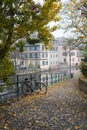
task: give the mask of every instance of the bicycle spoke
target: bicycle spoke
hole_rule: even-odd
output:
[[[47,92],[47,88],[46,84],[39,82],[37,84],[37,88],[41,94],[46,94]]]
[[[28,85],[24,84],[23,83],[22,90],[23,94],[26,95],[31,95],[32,94],[32,90],[31,89]]]

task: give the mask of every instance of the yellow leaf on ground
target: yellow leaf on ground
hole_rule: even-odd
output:
[[[30,130],[28,128],[24,128],[24,130]]]
[[[5,124],[4,129],[7,130],[9,129],[8,124]]]
[[[75,126],[75,128],[76,130],[80,128],[80,126]]]
[[[16,114],[13,114],[14,117],[16,117]]]

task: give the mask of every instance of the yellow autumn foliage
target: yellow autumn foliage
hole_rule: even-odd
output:
[[[54,25],[53,30],[50,29],[49,23],[53,21],[56,22],[60,20],[60,18],[58,15],[58,13],[62,7],[62,5],[60,1],[52,0],[47,0],[43,1],[43,4],[37,3],[36,1],[32,0],[28,0],[24,1],[20,0],[21,1],[15,1],[17,0],[7,2],[7,0],[3,0],[0,5],[1,12],[0,13],[0,32],[1,30],[0,37],[0,41],[2,42],[0,45],[0,62],[7,57],[9,57],[10,54],[13,49],[15,49],[19,47],[23,47],[23,37],[27,41],[31,38],[30,35],[33,35],[35,31],[36,32],[38,33],[38,40],[39,38],[46,47],[47,45],[47,48],[50,48],[50,42],[51,42],[53,38],[52,31],[56,31],[54,30],[58,29]],[[6,68],[4,68],[4,72],[3,69],[0,73],[1,76],[2,74],[7,76],[7,73],[11,75],[12,69],[11,67],[9,68],[7,62],[5,60],[2,65]],[[5,65],[7,65],[8,66],[4,66]],[[10,61],[10,58],[9,59]]]

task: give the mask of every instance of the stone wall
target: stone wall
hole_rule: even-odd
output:
[[[83,80],[85,79],[79,78],[79,86],[80,90],[87,94],[87,81]]]

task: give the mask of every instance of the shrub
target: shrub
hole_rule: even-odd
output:
[[[0,92],[3,92],[4,88],[3,86],[0,86]]]
[[[83,76],[87,77],[87,62],[81,61],[79,68],[80,68],[81,72],[83,75]]]

